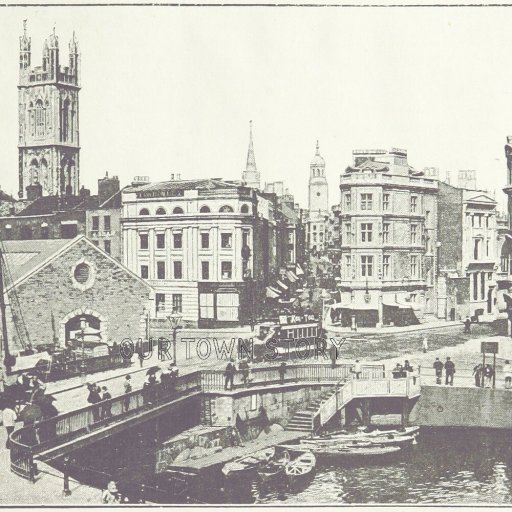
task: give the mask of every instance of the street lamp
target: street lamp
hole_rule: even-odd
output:
[[[81,334],[82,348],[81,373],[84,378],[86,374],[85,351],[85,330],[87,326],[87,321],[85,317],[80,317],[79,322]]]
[[[175,311],[173,311],[173,314],[166,316],[171,326],[172,331],[173,349],[173,365],[176,365],[176,345],[177,341],[176,340],[177,330],[181,328],[182,315]]]

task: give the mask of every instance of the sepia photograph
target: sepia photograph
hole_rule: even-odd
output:
[[[0,7],[0,414],[0,507],[209,507],[512,506],[512,65],[512,4],[391,4],[378,0],[375,4],[322,2],[296,3],[3,3]]]

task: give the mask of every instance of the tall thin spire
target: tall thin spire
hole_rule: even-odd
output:
[[[249,122],[250,130],[249,146],[248,148],[246,168],[243,174],[242,178],[245,183],[250,187],[260,189],[260,176],[256,165],[255,158],[253,141],[252,120]]]
[[[316,156],[320,156],[319,149],[319,142],[317,139],[316,144]]]

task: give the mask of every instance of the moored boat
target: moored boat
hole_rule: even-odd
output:
[[[302,453],[295,459],[289,462],[285,467],[285,473],[290,483],[295,484],[302,482],[312,475],[316,465],[316,457],[310,450]]]
[[[227,463],[222,467],[221,472],[227,477],[234,477],[256,469],[268,463],[275,455],[275,447],[270,447]]]
[[[257,468],[257,472],[260,479],[264,482],[268,482],[276,479],[283,475],[286,466],[290,461],[290,457],[289,452],[285,450],[280,458],[271,460],[265,465]]]
[[[318,458],[333,458],[362,459],[377,458],[383,456],[397,453],[402,449],[398,446],[371,446],[367,447],[333,446],[308,446],[307,450],[312,453]],[[296,451],[300,452],[306,448],[299,444],[297,445],[281,445],[282,448],[286,448],[290,451]]]

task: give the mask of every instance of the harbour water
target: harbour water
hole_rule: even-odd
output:
[[[318,461],[316,472],[311,479],[297,488],[290,488],[285,479],[262,484],[256,474],[233,484],[226,481],[219,470],[191,487],[192,502],[198,503],[309,504],[330,504],[345,503],[350,504],[393,503],[512,504],[512,432],[480,429],[422,429],[418,437],[418,443],[405,451],[380,461],[348,464],[331,460],[325,463]],[[151,467],[155,459],[154,449],[147,446],[144,451],[145,456],[139,451],[136,459],[130,460],[130,451],[123,452],[122,468],[119,464],[121,454],[104,458],[102,470],[109,473],[119,474],[121,469],[123,481],[141,482],[141,473],[145,474],[144,480],[150,486],[154,486],[156,481],[161,489],[166,484],[159,478],[151,474]],[[169,503],[180,501],[169,499]]]

